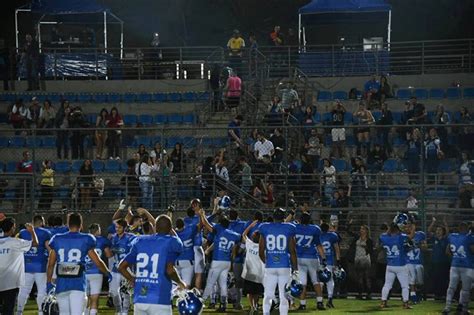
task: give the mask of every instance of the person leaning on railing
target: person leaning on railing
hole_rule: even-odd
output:
[[[52,161],[48,160],[44,160],[42,164],[42,169],[41,176],[42,176],[40,184],[41,188],[41,196],[38,205],[38,210],[50,210],[53,198],[54,188],[54,171],[51,166]]]

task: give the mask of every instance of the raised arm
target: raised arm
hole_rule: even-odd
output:
[[[199,213],[200,217],[200,221],[203,227],[211,233],[215,232],[213,227],[209,222],[207,219],[203,210],[202,209]]]
[[[36,233],[32,224],[28,223],[25,224],[26,230],[30,233],[32,240],[32,247],[38,247],[39,243]]]
[[[245,230],[242,235],[242,238],[245,243],[247,240],[247,236],[251,229],[256,226],[256,224],[260,221],[256,220],[252,222]]]
[[[118,219],[122,218],[122,213],[121,213],[124,208],[125,210],[126,205],[125,203],[125,199],[122,199],[120,202],[119,206],[114,214],[112,218],[112,221],[118,220]]]
[[[150,224],[155,228],[155,223],[156,225],[155,219],[151,213],[147,210],[144,208],[139,207],[138,209],[137,207],[137,212],[141,217],[145,217]]]
[[[265,241],[263,236],[261,234],[259,242],[259,256],[261,260],[264,264],[266,263],[265,250]]]

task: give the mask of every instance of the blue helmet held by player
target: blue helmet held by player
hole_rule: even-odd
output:
[[[346,278],[346,274],[345,270],[341,267],[336,267],[333,272],[333,273],[335,280],[340,281],[344,281]]]
[[[202,313],[203,307],[203,303],[199,297],[197,291],[193,290],[178,290],[176,293],[178,297],[177,302],[176,300],[176,305],[178,309],[178,313],[181,315],[198,315]]]
[[[403,230],[411,221],[409,215],[405,213],[400,213],[396,215],[393,220],[393,224],[394,224],[401,230]]]
[[[231,198],[229,196],[225,195],[219,200],[218,204],[218,208],[221,210],[228,210],[231,206]]]
[[[325,283],[329,282],[331,280],[332,274],[330,270],[326,267],[325,268],[318,270],[317,275],[320,282]]]
[[[47,296],[45,298],[42,304],[41,310],[44,315],[60,315],[58,303],[55,295],[53,292],[49,292]]]
[[[303,291],[303,286],[299,280],[293,279],[285,285],[285,292],[295,298],[299,298],[301,295]]]

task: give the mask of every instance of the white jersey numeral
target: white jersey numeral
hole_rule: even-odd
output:
[[[80,250],[78,249],[70,249],[67,254],[67,258],[65,255],[65,251],[64,248],[58,249],[59,261],[62,262],[77,263],[81,261],[81,259],[82,255]]]
[[[287,246],[287,237],[284,235],[279,235],[275,237],[274,235],[268,235],[266,238],[266,245],[267,249],[271,251],[277,249],[278,251],[282,251],[286,250]]]
[[[157,279],[158,277],[158,273],[157,273],[159,258],[159,254],[155,253],[150,257],[148,254],[144,253],[139,253],[137,256],[136,261],[137,259],[136,268],[136,277],[140,278],[144,278]],[[150,273],[148,269],[150,260],[151,260],[151,271]]]

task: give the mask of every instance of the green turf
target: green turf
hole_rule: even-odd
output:
[[[403,310],[401,302],[397,300],[394,300],[389,303],[389,308],[382,311],[379,307],[379,300],[364,301],[349,299],[336,299],[334,301],[335,309],[323,311],[315,311],[315,301],[308,301],[307,311],[302,312],[294,311],[290,311],[290,314],[311,314],[315,313],[334,314],[366,314],[370,313],[383,315],[381,314],[421,314],[425,315],[434,314],[440,314],[444,306],[443,301],[425,301],[418,305],[414,305],[412,310]],[[105,305],[106,299],[101,297],[99,314],[114,315],[114,310],[109,308]],[[36,309],[36,305],[34,301],[29,301],[24,315],[30,315],[37,314]],[[228,314],[247,314],[247,311],[233,311],[231,306]],[[217,313],[213,310],[206,310],[205,308],[204,314],[208,314]],[[131,310],[128,314],[133,314]],[[278,312],[274,312],[273,314],[278,314]]]

